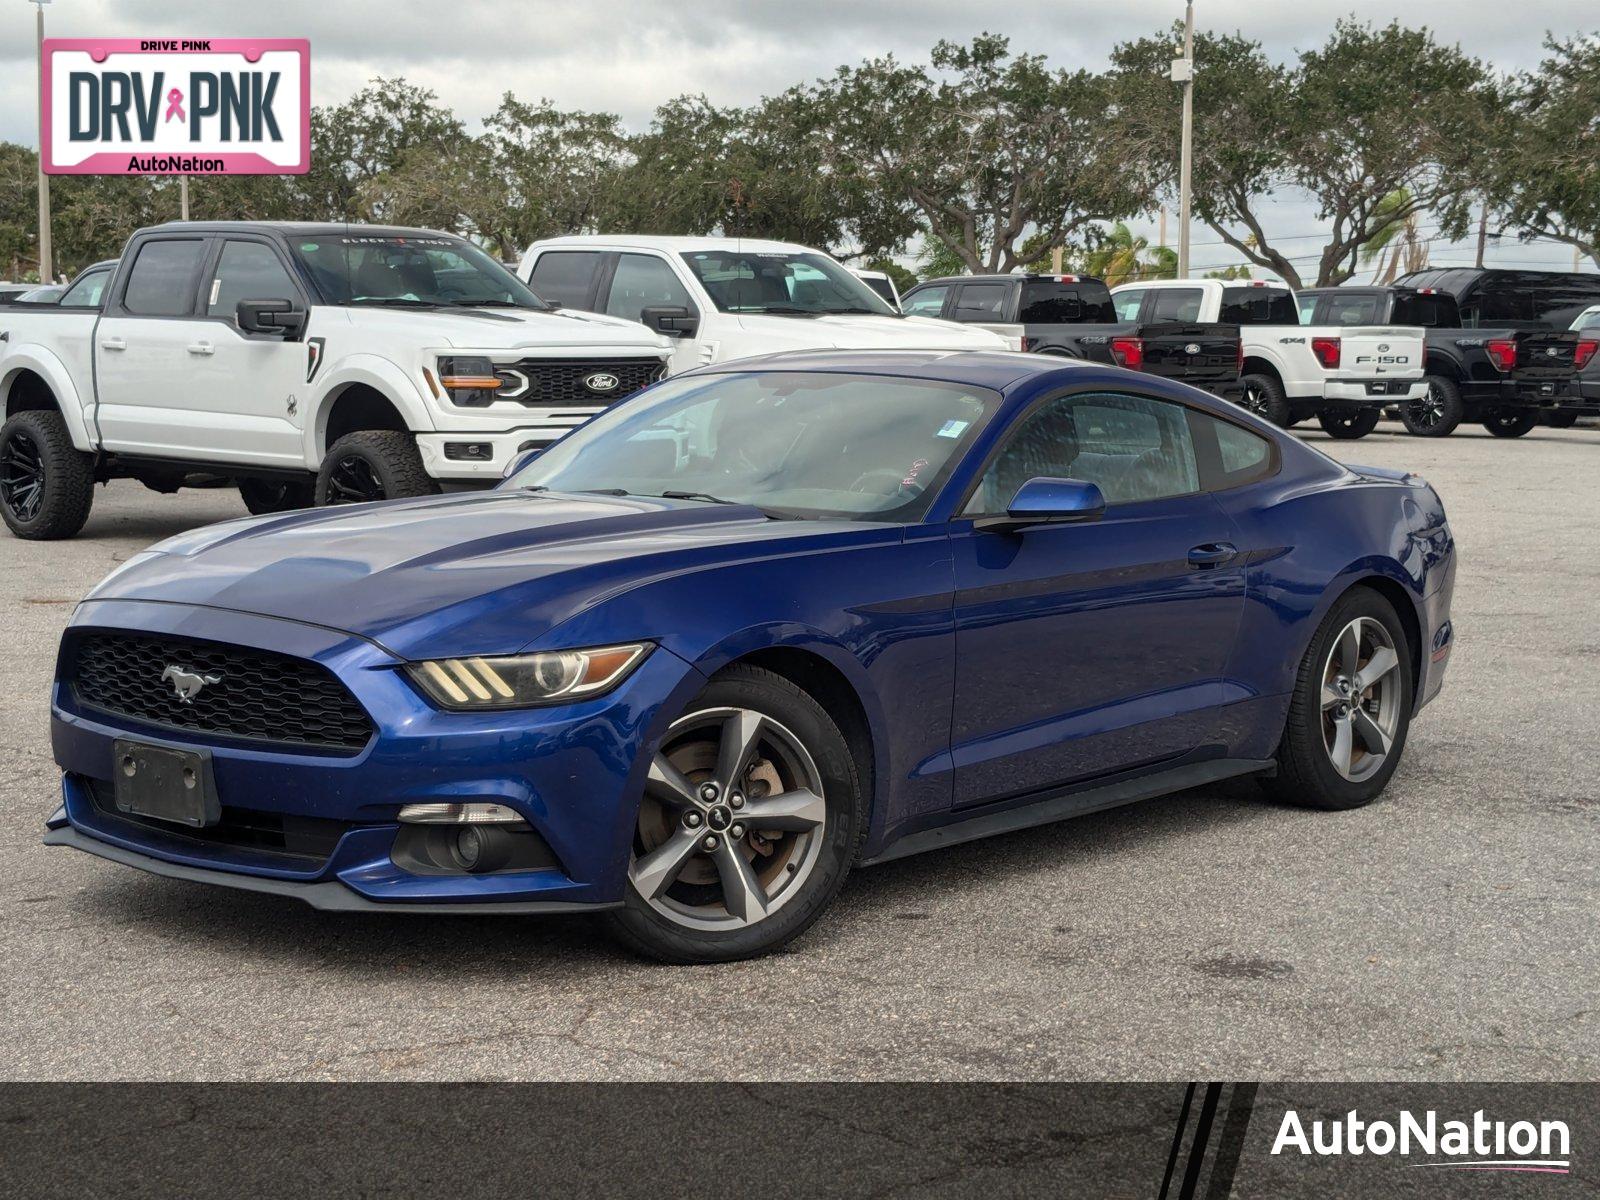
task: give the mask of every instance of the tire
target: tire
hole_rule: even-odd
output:
[[[1559,410],[1545,413],[1545,424],[1551,428],[1568,429],[1575,426],[1578,413],[1568,410]]]
[[[1287,428],[1294,422],[1291,406],[1278,379],[1266,374],[1248,374],[1241,377],[1243,391],[1239,405],[1282,428]]]
[[[1537,412],[1525,411],[1502,413],[1492,415],[1483,421],[1484,428],[1494,436],[1504,438],[1518,438],[1525,435],[1539,424],[1539,416]]]
[[[1328,410],[1318,414],[1319,424],[1328,435],[1338,440],[1356,440],[1364,437],[1375,429],[1381,417],[1381,410],[1377,408],[1367,408],[1351,411]]]
[[[1401,760],[1408,731],[1415,686],[1409,644],[1398,616],[1384,598],[1366,587],[1355,587],[1337,601],[1322,622],[1302,658],[1291,699],[1285,730],[1277,752],[1278,775],[1261,781],[1268,794],[1285,803],[1326,810],[1352,809],[1368,804],[1382,792]],[[1350,658],[1341,635],[1354,626],[1359,629],[1355,658],[1358,668],[1355,687],[1350,694],[1342,691],[1337,681],[1352,676],[1343,666]],[[1385,641],[1394,661],[1363,692],[1359,675],[1374,666]],[[1388,750],[1380,755],[1372,743],[1369,726],[1388,738]],[[1341,697],[1370,694],[1371,700],[1356,707]],[[1346,771],[1335,765],[1342,747]],[[1341,742],[1340,724],[1348,725],[1347,740]],[[1341,719],[1341,706],[1353,716]],[[1334,702],[1325,708],[1325,696]]]
[[[1443,376],[1430,375],[1425,378],[1428,389],[1423,397],[1404,401],[1399,407],[1401,419],[1408,432],[1418,437],[1444,437],[1454,432],[1465,416],[1465,407],[1459,387],[1455,381]]]
[[[88,519],[93,500],[93,459],[74,448],[65,420],[58,411],[32,410],[18,413],[0,426],[0,515],[15,536],[29,540],[58,540],[72,537],[80,531]]]
[[[438,485],[425,471],[413,435],[404,432],[368,430],[345,435],[329,448],[317,476],[314,502],[319,506],[425,496],[438,493]]]
[[[316,487],[314,482],[302,482],[274,481],[258,479],[240,479],[238,483],[239,492],[248,511],[254,515],[264,515],[311,507],[315,499]]]
[[[736,665],[715,676],[668,731],[653,761],[669,768],[648,785],[636,816],[624,906],[604,914],[613,936],[635,952],[667,962],[693,964],[734,961],[770,953],[805,931],[834,899],[859,854],[867,828],[866,805],[856,765],[846,740],[817,701],[782,676],[754,666]],[[792,830],[765,841],[753,816],[748,832],[735,842],[730,831],[741,828],[738,812],[753,814],[773,795],[800,796],[810,792]],[[721,746],[747,742],[755,749],[743,760],[754,765],[732,775],[741,788],[709,793],[726,760]],[[768,915],[751,918],[749,907],[733,903],[741,877],[758,887]],[[705,851],[705,836],[720,837],[720,852]],[[759,730],[753,741],[733,735],[748,727]],[[674,771],[682,785],[675,789],[662,783]],[[822,822],[801,830],[798,823],[816,818]]]

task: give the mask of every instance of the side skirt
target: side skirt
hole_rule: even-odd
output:
[[[894,841],[861,865],[872,865],[987,837],[1064,820],[1239,776],[1275,770],[1276,760],[1214,759],[1128,779],[1062,792],[1049,792],[1034,801],[1002,811],[975,814],[940,827],[910,833]]]

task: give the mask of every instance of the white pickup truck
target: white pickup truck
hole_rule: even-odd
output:
[[[426,494],[447,486],[490,485],[519,452],[547,444],[605,407],[664,376],[671,346],[636,322],[547,306],[506,269],[463,238],[425,230],[340,224],[218,222],[168,224],[136,232],[103,288],[79,301],[73,290],[54,305],[0,304],[0,514],[17,537],[68,538],[84,526],[96,481],[130,476],[163,493],[188,485],[237,484],[251,512]]]
[[[1222,322],[1240,325],[1244,359],[1240,380],[1243,406],[1285,428],[1314,415],[1327,433],[1339,439],[1361,438],[1374,429],[1385,407],[1425,396],[1425,332],[1420,326],[1301,326],[1295,294],[1285,285],[1263,281],[1188,279],[1129,283],[1111,290],[1118,320]]]
[[[673,339],[672,372],[729,360],[789,350],[839,348],[889,348],[959,350],[1020,350],[1018,340],[972,326],[902,314],[849,269],[821,251],[789,243],[742,238],[575,235],[536,242],[526,251],[518,274],[542,298],[568,309],[602,313],[639,322]]]

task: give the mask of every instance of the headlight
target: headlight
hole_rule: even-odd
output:
[[[581,650],[543,652],[511,657],[472,657],[425,661],[407,665],[406,672],[428,697],[443,708],[459,710],[515,708],[593,697],[615,687],[634,669],[652,647],[647,642]]]
[[[464,407],[486,407],[493,403],[505,381],[498,376],[490,359],[482,356],[447,356],[438,358],[439,380],[453,404]]]

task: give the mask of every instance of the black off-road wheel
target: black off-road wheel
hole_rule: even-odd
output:
[[[1386,599],[1369,588],[1356,587],[1338,600],[1323,620],[1301,660],[1284,733],[1277,752],[1278,774],[1261,782],[1269,794],[1280,801],[1312,808],[1340,810],[1366,806],[1382,792],[1400,763],[1408,731],[1415,685],[1408,642],[1399,618]]]
[[[265,515],[311,507],[315,499],[315,484],[311,481],[277,481],[258,479],[240,479],[238,485],[241,497],[249,512],[254,515]]]
[[[1539,424],[1539,414],[1533,411],[1517,412],[1512,411],[1494,414],[1483,421],[1484,428],[1494,436],[1504,438],[1519,438],[1525,435]]]
[[[1323,430],[1333,438],[1341,440],[1356,440],[1364,437],[1375,429],[1381,416],[1381,411],[1378,407],[1353,410],[1327,410],[1318,414],[1318,420]]]
[[[414,439],[410,433],[384,430],[358,432],[345,435],[329,448],[318,474],[315,495],[316,504],[320,506],[432,495],[439,491],[437,483],[427,475]]]
[[[1401,419],[1408,432],[1419,437],[1444,437],[1454,432],[1465,416],[1465,408],[1459,387],[1455,381],[1442,376],[1428,375],[1425,380],[1428,389],[1423,396],[1403,401],[1399,407]]]
[[[75,449],[62,414],[47,409],[19,412],[0,426],[0,516],[16,537],[31,540],[56,540],[74,537],[86,523],[92,506],[94,477],[91,456]]]
[[[1279,381],[1268,374],[1248,374],[1241,377],[1242,394],[1239,403],[1242,407],[1282,428],[1287,428],[1293,423],[1294,417],[1291,406]]]
[[[634,832],[624,907],[605,914],[616,938],[635,951],[664,961],[687,964],[732,961],[770,953],[805,931],[834,899],[859,854],[866,830],[867,814],[860,778],[847,741],[817,701],[780,675],[748,665],[735,665],[716,676],[670,727],[652,758]]]

